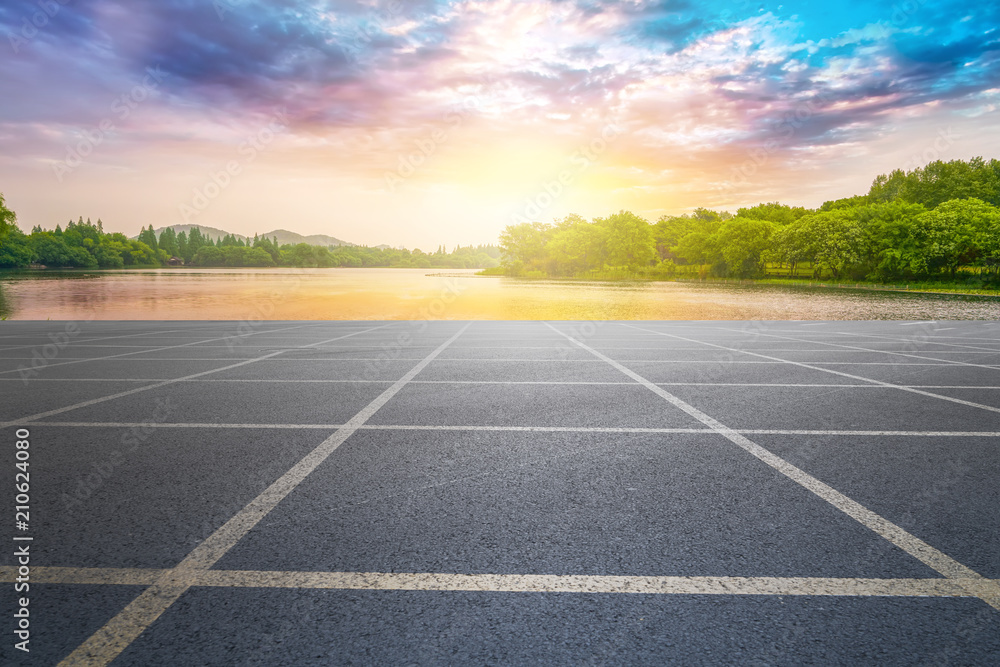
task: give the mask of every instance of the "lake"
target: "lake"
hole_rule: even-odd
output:
[[[257,320],[541,319],[746,320],[1000,319],[1000,298],[843,289],[808,288],[759,285],[635,282],[539,281],[475,276],[475,271],[417,269],[162,269],[124,272],[25,272],[0,274],[0,315],[9,319],[72,320]]]

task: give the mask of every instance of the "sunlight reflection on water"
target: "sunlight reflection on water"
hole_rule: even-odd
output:
[[[656,282],[614,283],[522,280],[474,276],[474,271],[383,269],[166,269],[153,271],[64,273],[59,272],[0,274],[0,314],[12,319],[193,320],[254,320],[543,319],[689,320],[878,319],[1000,319],[1000,298],[948,296],[859,290]]]

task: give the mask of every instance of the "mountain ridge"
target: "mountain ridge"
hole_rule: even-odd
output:
[[[319,234],[307,236],[283,229],[277,229],[258,235],[270,239],[277,238],[279,245],[305,243],[310,245],[325,246],[354,246],[358,245],[331,236]],[[192,224],[177,224],[154,229],[154,233],[158,236],[166,229],[171,229],[176,233],[184,232],[189,235],[192,228],[198,228],[204,236],[209,237],[216,241],[230,234],[239,240],[246,241],[253,240],[251,237],[204,225]]]

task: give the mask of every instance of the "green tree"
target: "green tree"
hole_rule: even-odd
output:
[[[16,225],[11,225],[4,238],[0,242],[0,268],[27,268],[36,258],[29,237],[22,232]]]
[[[951,200],[943,203],[933,210],[922,214],[917,221],[926,229],[927,239],[925,250],[929,266],[939,266],[949,272],[951,279],[955,278],[959,266],[977,264],[983,257],[985,249],[987,257],[991,254],[993,245],[990,238],[996,231],[1000,214],[996,208],[977,198]]]
[[[764,253],[768,250],[771,238],[779,224],[762,218],[746,218],[738,216],[724,223],[717,233],[717,246],[730,275],[743,278],[757,277],[764,274]]]
[[[142,229],[138,237],[138,241],[146,245],[155,251],[158,247],[157,238],[154,230],[151,224],[146,228]]]
[[[790,275],[795,275],[796,267],[800,264],[815,261],[815,241],[808,224],[800,219],[792,223],[778,228],[772,234],[770,246],[763,256],[763,260],[784,265],[788,264]]]
[[[980,156],[969,161],[955,160],[949,162],[935,161],[913,171],[903,184],[901,195],[904,200],[933,208],[949,200],[976,198],[987,202],[1000,203],[996,201],[1000,193],[1000,181],[993,161],[986,163]]]
[[[177,234],[177,251],[176,255],[183,260],[185,264],[190,263],[193,255],[189,254],[189,250],[188,241],[186,233],[183,231]]]
[[[887,174],[882,174],[876,177],[873,182],[868,194],[868,198],[871,203],[886,203],[901,199],[904,186],[908,178],[907,174],[901,169],[897,169]]]
[[[200,249],[208,244],[205,238],[202,234],[200,228],[196,227],[192,227],[188,235],[187,250],[187,255],[184,255],[185,263],[192,263]]]
[[[99,244],[93,251],[94,258],[97,262],[99,267],[103,269],[122,269],[125,265],[122,253],[108,237],[104,237]]]
[[[168,259],[172,257],[179,256],[179,251],[177,235],[173,228],[169,227],[163,229],[159,237],[157,247],[165,252]]]
[[[793,207],[775,202],[769,203],[762,203],[752,207],[740,208],[737,212],[737,216],[744,219],[766,220],[781,225],[787,225],[799,219],[811,211],[801,207]]]
[[[573,275],[600,268],[604,265],[604,258],[608,232],[607,228],[593,223],[588,223],[581,219],[570,224],[559,225],[553,233],[546,246],[546,250],[554,266],[554,272],[563,275]]]
[[[868,254],[865,229],[855,214],[855,209],[836,209],[829,211],[823,211],[806,216],[802,220],[805,234],[810,238],[811,244],[809,252],[814,263],[828,268],[834,278],[838,279],[850,273],[854,277],[863,264],[863,260]]]
[[[917,224],[917,218],[927,210],[921,205],[908,203],[898,199],[889,202],[870,205],[856,210],[855,214],[868,236],[867,244],[869,273],[866,277],[876,280],[890,280],[913,276],[926,271],[921,249],[926,236]]]
[[[225,262],[225,257],[221,249],[211,246],[201,246],[193,258],[192,263],[197,266],[208,267],[223,266]]]
[[[718,244],[719,238],[716,233],[719,228],[712,225],[702,225],[684,235],[672,249],[672,253],[689,264],[703,265],[708,264],[715,264],[722,261],[720,250]]]
[[[6,206],[3,194],[0,192],[0,242],[2,242],[5,236],[10,232],[12,228],[16,228],[16,214]]]
[[[507,226],[500,235],[499,244],[502,253],[501,264],[510,271],[513,275],[517,275],[526,270],[542,270],[546,257],[545,247],[552,228],[548,224],[537,223],[523,223]]]
[[[976,198],[995,206],[1000,205],[1000,161],[994,159],[987,161],[979,156],[970,160],[936,161],[908,172],[897,169],[886,175],[879,175],[874,181],[868,194],[870,203],[885,203],[897,200],[921,204],[930,210],[949,200]]]
[[[62,268],[98,268],[98,263],[91,254],[81,247],[70,246],[63,237],[52,232],[44,232],[37,234],[32,234],[30,238],[33,250],[38,262],[46,266]]]
[[[261,247],[246,249],[246,254],[244,260],[244,264],[249,267],[274,267],[276,264],[271,254]]]
[[[264,237],[259,239],[255,234],[255,239],[253,245],[254,249],[261,249],[268,253],[272,260],[272,265],[277,265],[280,261],[280,248],[271,240]]]
[[[619,213],[593,221],[599,226],[605,228],[607,234],[606,249],[606,261],[611,266],[626,267],[632,270],[650,266],[655,256],[655,252],[652,229],[648,221],[630,212],[620,211]]]
[[[868,205],[871,201],[869,195],[858,195],[825,202],[819,209],[819,212],[824,212],[847,209],[852,209]]]

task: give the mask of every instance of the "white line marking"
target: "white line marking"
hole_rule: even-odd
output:
[[[364,424],[358,430],[445,431],[541,432],[571,433],[674,434],[692,434],[716,433],[710,428],[664,428],[616,427],[532,426],[437,425],[378,425]],[[34,426],[102,428],[218,429],[253,429],[292,430],[299,429],[332,430],[342,428],[344,424],[265,424],[243,423],[175,423],[106,422],[35,421]],[[741,434],[796,435],[934,437],[1000,437],[1000,431],[923,431],[804,429],[732,429]]]
[[[438,362],[493,363],[601,363],[593,359],[571,359],[519,357],[445,357]],[[207,362],[231,362],[241,358],[236,356],[204,358],[179,357],[113,359],[102,357],[69,357],[67,361],[107,361],[115,363],[157,362],[167,364],[174,362],[198,363]],[[306,363],[377,362],[384,363],[389,362],[418,361],[423,357],[394,357],[390,359],[383,357],[303,357],[272,360],[287,365]],[[774,353],[817,353],[828,354],[841,353],[847,355],[855,353],[853,349],[778,349],[762,348],[755,351]],[[729,363],[723,360],[705,359],[701,360],[681,359],[645,359],[637,357],[626,360],[647,363]],[[927,352],[935,354],[948,354],[1000,356],[1000,351],[956,350],[933,350]],[[904,365],[897,362],[814,361],[814,363],[865,365]],[[30,361],[33,357],[0,357],[0,361]],[[903,354],[905,350],[887,350],[873,349],[868,351],[887,354]],[[682,349],[668,348],[660,351],[679,352],[694,351],[687,348]],[[288,352],[303,349],[297,347],[282,350]],[[947,359],[939,359],[942,364],[955,362]],[[999,364],[986,364],[992,368],[998,368]],[[912,365],[923,366],[940,364],[918,364]],[[735,363],[764,363],[743,361]],[[626,350],[635,348],[615,348]],[[829,345],[837,345],[833,343],[822,343]],[[594,348],[604,350],[612,348]],[[699,351],[706,351],[700,346]],[[755,350],[747,346],[747,350]]]
[[[741,365],[772,365],[778,363],[783,363],[788,360],[770,361],[712,359],[693,360],[689,359],[645,359],[638,358],[621,360],[636,363]],[[599,364],[601,360],[589,359],[547,359],[525,358],[465,358],[459,359],[449,358],[438,361],[477,363],[503,363],[507,362],[528,363],[560,363]],[[381,363],[403,361],[419,361],[420,358],[401,357],[389,360],[382,358],[351,358],[347,359],[317,358],[293,358],[272,360],[289,365],[306,362],[311,364],[324,363],[337,363],[347,361],[377,362]],[[816,361],[811,363],[820,363],[828,365],[875,366],[907,366],[922,367],[960,364],[960,362],[940,358],[939,363],[895,362]],[[133,359],[123,360],[128,362],[143,361],[233,361],[234,357],[226,359]],[[97,361],[109,359],[104,357],[91,359],[76,359],[72,362]],[[304,349],[302,348],[290,348],[277,351],[282,353]],[[822,352],[839,352],[850,353],[852,350],[822,350]],[[985,368],[999,369],[1000,365],[981,365]],[[768,352],[784,352],[779,350],[764,350]],[[873,352],[883,352],[879,350],[866,350]],[[797,352],[797,350],[787,350],[786,352]],[[885,352],[887,354],[901,354],[895,353]],[[15,371],[0,371],[2,373]],[[52,363],[49,367],[57,365]]]
[[[924,321],[920,322],[915,322],[901,323],[898,325],[903,326],[909,326],[925,324],[933,324],[937,322],[935,321]]]
[[[896,384],[842,372],[820,366],[789,360],[784,360],[759,353],[697,340],[662,332],[655,332],[661,335],[691,342],[700,342],[704,345],[734,352],[773,360],[782,361],[786,364],[821,371],[840,376],[871,383],[880,387],[896,389],[992,412],[1000,413],[1000,408],[964,400],[918,389],[912,386]],[[953,362],[945,360],[938,360],[946,363],[933,365],[958,365],[979,367],[980,365],[961,362]],[[756,332],[755,335],[769,336],[779,338],[789,338],[779,335]],[[648,331],[628,324],[622,324],[622,326]],[[904,366],[913,366],[918,364],[897,364]],[[828,363],[822,362],[826,365],[834,365]],[[981,366],[988,369],[993,367]],[[839,344],[829,343],[838,346]]]
[[[288,384],[391,384],[395,379],[372,380],[344,379],[284,379],[262,378],[201,378],[177,380],[164,378],[38,378],[38,382],[62,383],[85,382],[115,382],[132,383],[143,382],[154,383],[158,382],[213,383]],[[655,382],[661,386],[700,387],[820,388],[876,389],[884,388],[874,384],[828,383],[731,383],[709,382]],[[599,381],[557,381],[539,380],[535,381],[491,380],[413,380],[411,384],[470,385],[555,385],[610,386],[635,385],[631,382]],[[929,389],[1000,390],[1000,385],[922,385],[908,384],[899,386],[908,388]],[[0,378],[0,382],[14,382],[19,380],[15,378]]]
[[[156,582],[70,654],[60,665],[103,665],[112,661],[187,590],[198,581],[197,577],[209,569],[361,426],[471,325],[467,324],[427,356],[399,380],[376,398],[344,425],[307,455],[199,545],[173,569],[163,572]]]
[[[525,362],[548,361],[564,361],[560,359],[538,357],[469,357],[442,357],[437,361],[462,362],[496,361]],[[139,362],[202,362],[233,361],[234,356],[224,357],[164,357],[132,358],[121,361],[130,363]],[[1000,355],[1000,349],[990,350],[946,343],[935,344],[966,348],[961,350],[926,350],[935,354],[954,354],[995,356]],[[852,354],[852,350],[844,349],[814,348],[762,348],[757,351],[776,353],[835,353]],[[326,357],[292,358],[286,361],[297,362],[385,361],[385,357],[344,357],[330,356]],[[667,348],[601,347],[594,347],[602,351],[619,350],[645,350],[654,349],[666,352],[679,352],[704,351],[704,347]],[[19,361],[30,360],[34,357],[24,356],[20,357],[0,356],[0,361]],[[393,357],[392,361],[418,361],[423,357]],[[886,353],[897,352],[913,352],[913,349],[881,350],[873,350]],[[71,360],[100,360],[103,358],[79,357],[62,357]],[[409,346],[409,350],[422,349],[426,346]],[[573,361],[596,362],[592,359],[578,359]],[[277,351],[272,346],[267,346],[268,351]],[[853,335],[842,332],[830,332],[845,335]],[[290,352],[301,348],[287,348]]]
[[[668,402],[709,427],[739,447],[805,488],[938,572],[951,579],[972,579],[985,580],[982,576],[896,525],[829,486],[698,409],[615,361],[546,323],[551,328],[579,347],[591,352]],[[993,585],[999,591],[983,594],[977,589],[967,589],[973,594],[1000,610],[1000,587]],[[645,331],[650,331],[628,325],[621,325]]]
[[[171,330],[98,337],[99,338],[70,338],[67,347],[93,347],[87,344],[92,341],[147,336],[151,336],[159,334],[190,332],[190,329],[171,329]],[[52,341],[45,339],[41,339],[38,343],[32,344],[12,346],[2,346],[6,350],[11,350],[31,348],[43,346]],[[68,335],[65,329],[53,332],[44,332],[55,335]],[[31,335],[18,335],[18,337],[40,337],[42,332]],[[116,347],[114,346],[101,346],[104,347]]]
[[[976,597],[969,593],[969,588],[980,586],[984,580],[975,579],[961,580],[941,578],[913,579],[781,577],[560,575],[345,572],[255,571],[207,570],[188,574],[192,586],[205,587],[407,591],[500,592],[549,592],[593,594],[715,595],[899,597]],[[32,580],[44,584],[99,585],[152,585],[172,571],[155,569],[37,567],[32,569]],[[16,567],[0,567],[0,583],[13,583],[16,578]]]
[[[92,399],[67,406],[4,422],[0,422],[0,429],[15,425],[22,425],[31,423],[36,420],[112,400],[173,384],[202,377],[208,375],[254,363],[277,355],[284,354],[286,350],[281,350],[267,355],[242,361],[234,364],[193,374],[179,378],[157,382],[114,394]],[[380,326],[348,334],[332,340],[337,340],[365,333],[388,326],[388,323]]]
[[[831,332],[836,335],[847,336],[858,338],[876,338],[876,342],[887,341],[901,343],[919,344],[928,343],[935,345],[959,348],[970,351],[970,353],[1000,354],[1000,348],[991,348],[978,345],[973,345],[950,343],[931,339],[942,338],[957,338],[955,337],[929,337],[925,340],[901,338],[879,334],[859,334],[841,331]],[[1000,342],[995,339],[975,339],[963,337],[956,337],[962,340],[987,340],[994,343]],[[958,353],[958,351],[925,350],[936,354],[947,353]],[[915,350],[892,350],[899,352],[912,352]]]
[[[845,351],[862,351],[872,353],[888,354],[888,355],[919,359],[926,361],[933,361],[940,362],[947,365],[955,365],[992,369],[997,370],[997,365],[978,364],[956,360],[934,358],[907,352],[889,351],[880,350],[851,345],[847,345],[839,343],[830,343],[819,341],[813,341],[819,344],[840,348]],[[759,332],[756,335],[766,336],[780,339],[795,340],[793,337],[781,335]],[[814,362],[817,363],[826,363],[824,362]],[[844,362],[835,362],[843,364]]]
[[[114,359],[139,354],[145,352],[147,353],[192,346],[204,342],[229,339],[234,336],[226,336],[217,338],[208,339],[175,345],[155,348],[145,348],[141,351],[124,353],[101,357],[97,357],[82,359],[74,359],[61,362],[52,362],[43,367],[45,369],[62,366],[87,362]],[[312,325],[301,325],[277,330],[253,332],[245,335],[248,336],[258,335],[275,331],[280,331],[304,328]],[[0,370],[0,374],[19,372],[21,369]]]

